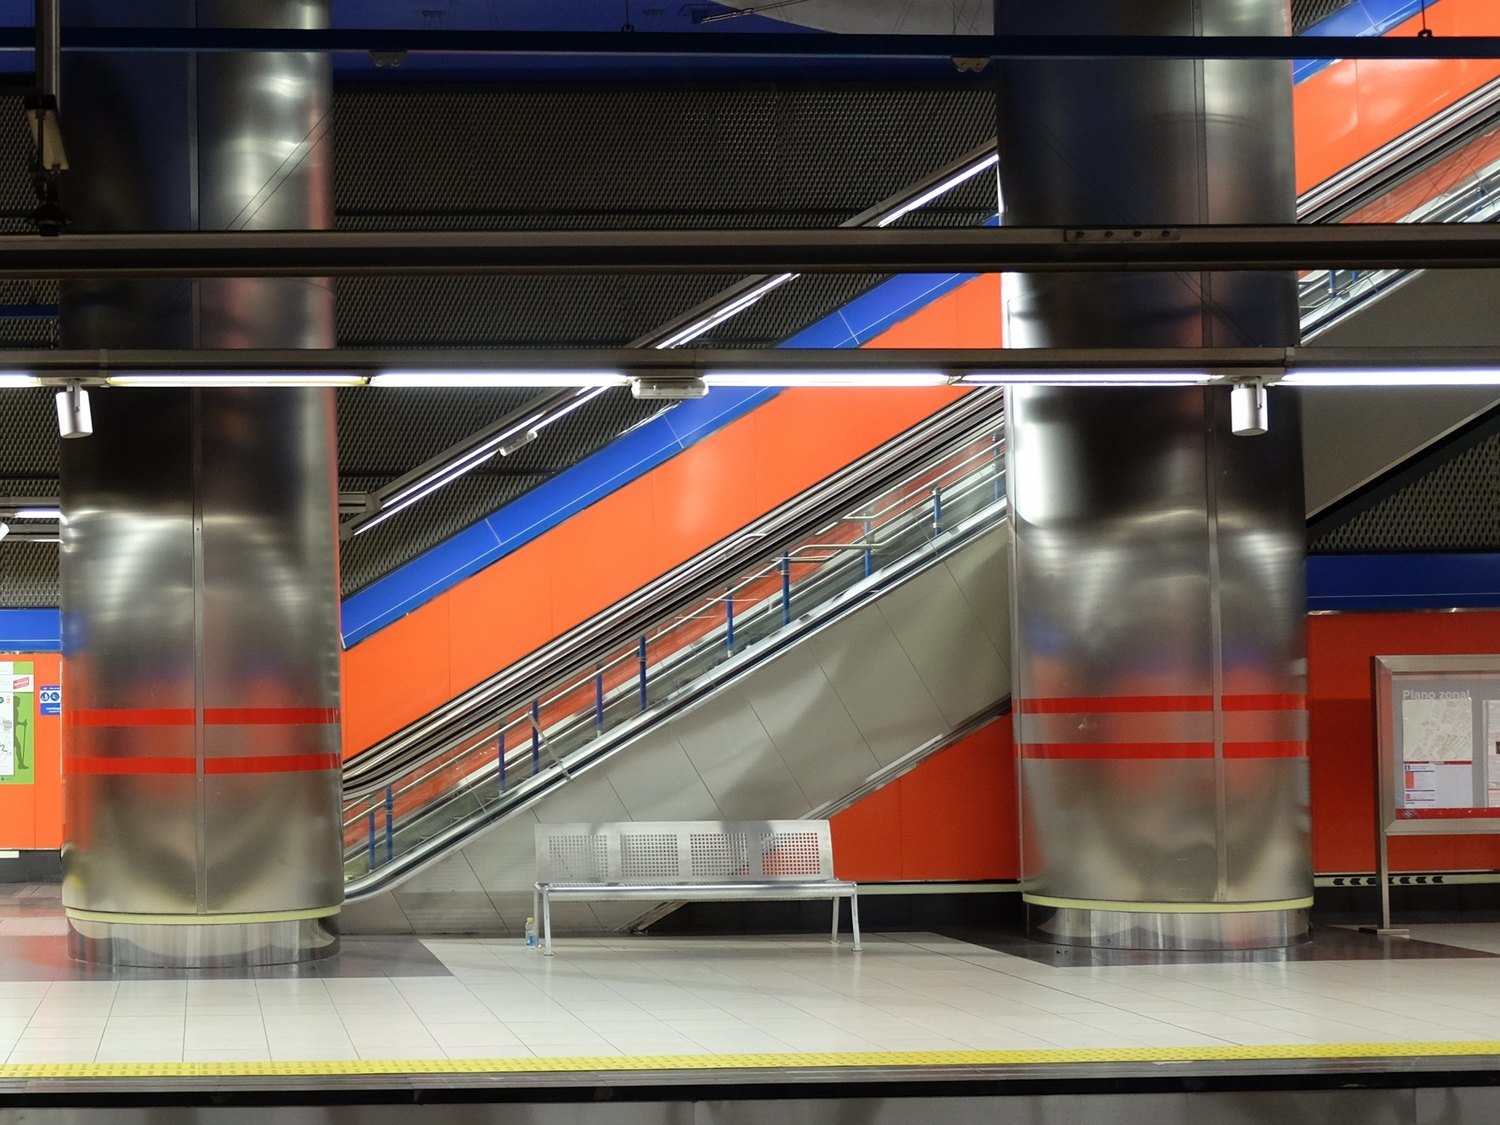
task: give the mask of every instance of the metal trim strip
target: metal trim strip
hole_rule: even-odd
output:
[[[1026,903],[1060,909],[1099,910],[1134,913],[1198,914],[1251,913],[1307,909],[1313,905],[1313,897],[1273,901],[1209,903],[1184,903],[1132,902],[1059,898],[1023,893],[1021,898]]]
[[[334,906],[285,911],[258,912],[235,914],[141,914],[99,911],[65,907],[65,913],[68,918],[79,921],[129,925],[219,925],[257,924],[321,918],[338,914],[342,906]]]

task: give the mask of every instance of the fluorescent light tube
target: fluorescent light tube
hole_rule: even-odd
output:
[[[1275,385],[1314,387],[1480,386],[1500,385],[1500,368],[1439,369],[1393,369],[1384,370],[1330,369],[1300,371],[1290,370]]]
[[[470,388],[487,387],[609,387],[626,385],[630,380],[624,373],[616,371],[552,371],[453,370],[449,371],[394,371],[377,373],[369,377],[369,385],[377,387]]]
[[[703,381],[710,386],[842,387],[910,387],[947,385],[951,380],[945,373],[937,371],[919,371],[839,370],[823,371],[739,371],[707,372]]]
[[[1214,382],[1217,376],[1205,372],[1185,371],[1175,372],[1169,371],[1021,370],[1012,371],[995,371],[973,372],[960,377],[957,382],[963,385],[983,385],[1032,384],[1070,386],[1170,386],[1199,385]]]
[[[22,508],[17,510],[13,518],[22,519],[56,520],[61,518],[61,510],[57,508]]]
[[[362,374],[329,372],[325,373],[246,373],[224,372],[220,373],[127,373],[107,377],[106,384],[119,387],[222,388],[275,387],[337,387],[364,386],[369,378]]]
[[[923,207],[987,169],[995,167],[999,161],[999,153],[992,153],[949,177],[897,207],[877,220],[874,226],[884,228],[910,213]]]
[[[42,382],[37,376],[25,373],[5,372],[0,372],[0,388],[38,387]]]

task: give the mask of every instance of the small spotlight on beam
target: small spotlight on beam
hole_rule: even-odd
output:
[[[1259,436],[1267,433],[1268,419],[1266,389],[1263,383],[1256,381],[1235,384],[1231,390],[1231,429],[1234,436]]]
[[[88,392],[78,382],[70,383],[56,394],[56,406],[60,438],[69,439],[86,437],[92,434],[91,410]]]

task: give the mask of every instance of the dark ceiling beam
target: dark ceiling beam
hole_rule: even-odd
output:
[[[955,376],[990,371],[1118,372],[1123,371],[1204,371],[1239,377],[1294,366],[1299,369],[1494,368],[1500,365],[1500,348],[1459,346],[1429,347],[1310,347],[1029,349],[651,349],[373,349],[339,348],[315,350],[222,349],[210,350],[5,349],[2,362],[6,371],[26,371],[47,380],[81,379],[93,382],[124,373],[374,373],[399,370],[451,373],[498,371],[577,373],[612,371],[630,375],[689,378],[709,372],[886,372],[935,371]]]
[[[113,235],[14,236],[0,238],[0,279],[54,279],[231,276],[311,276],[542,273],[837,273],[1278,270],[1317,268],[1489,268],[1500,266],[1500,226],[1481,224],[1276,225],[1098,229],[1056,228],[531,231],[146,233]]]
[[[62,49],[68,52],[217,52],[284,51],[555,57],[629,56],[909,60],[1151,58],[1174,59],[1455,59],[1500,57],[1500,37],[1204,36],[843,35],[783,33],[514,31],[475,29],[316,29],[100,28],[66,27]],[[36,44],[32,29],[0,28],[0,51],[31,52]]]

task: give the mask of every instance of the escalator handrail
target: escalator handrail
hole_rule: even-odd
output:
[[[751,564],[757,558],[841,515],[859,503],[859,498],[887,490],[953,440],[953,434],[1002,416],[1003,397],[996,389],[983,388],[969,391],[916,426],[659,577],[607,609],[386,738],[344,765],[344,801],[376,793],[413,765],[462,737],[466,724],[486,721],[497,704],[530,694],[556,677],[563,666],[580,667],[611,652],[618,644]]]

